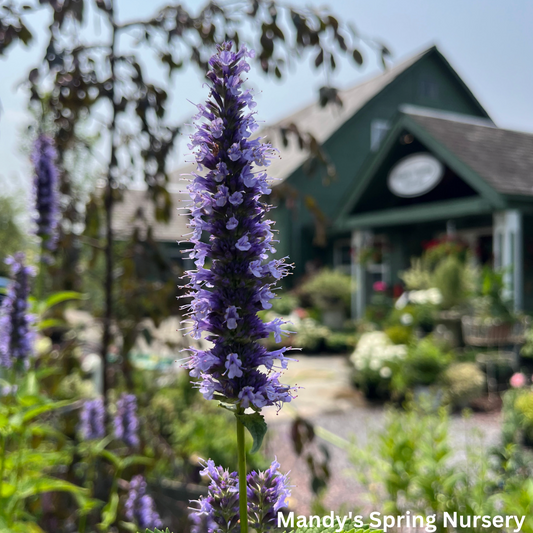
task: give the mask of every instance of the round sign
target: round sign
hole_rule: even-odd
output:
[[[400,197],[408,198],[417,197],[426,194],[431,190],[441,181],[444,171],[443,165],[434,157],[428,153],[417,153],[408,156],[399,161],[392,169],[388,177],[388,186],[391,192]]]

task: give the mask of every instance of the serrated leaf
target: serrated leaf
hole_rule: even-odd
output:
[[[268,428],[264,418],[261,414],[255,412],[251,414],[235,414],[238,419],[249,432],[253,439],[253,445],[250,453],[256,453],[260,448]]]

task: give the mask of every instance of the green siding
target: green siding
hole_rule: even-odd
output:
[[[303,197],[310,194],[317,202],[323,212],[332,222],[338,214],[357,179],[357,175],[367,157],[373,153],[370,149],[370,136],[371,124],[374,119],[392,120],[401,105],[410,104],[477,116],[486,116],[480,106],[445,63],[437,51],[433,50],[401,74],[332,135],[324,144],[324,148],[336,166],[337,179],[329,185],[323,185],[319,169],[316,175],[309,176],[300,168],[287,178],[290,186],[297,189]],[[306,261],[315,254],[321,254],[320,250],[309,248],[310,233],[314,232],[314,222],[308,210],[300,208],[297,219],[293,219],[289,228],[286,220],[278,213],[280,234],[282,241],[290,237],[291,243],[290,248],[291,260],[296,263],[295,274],[303,274]],[[431,80],[437,88],[436,99],[429,98],[420,92],[422,80]],[[280,212],[287,208],[279,207]]]

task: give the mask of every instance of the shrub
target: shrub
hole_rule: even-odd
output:
[[[300,348],[305,351],[310,352],[316,352],[320,350],[325,343],[327,338],[331,335],[331,331],[326,327],[322,325],[312,318],[304,318],[298,323],[294,325],[293,330],[296,330],[296,335],[291,340],[291,344],[293,347]]]
[[[519,416],[519,420],[520,426],[524,433],[524,434],[528,441],[533,441],[533,391],[528,391],[521,394],[515,399],[514,406]]]
[[[367,396],[388,396],[391,378],[399,365],[398,362],[406,357],[408,348],[404,345],[394,345],[384,332],[376,332],[363,333],[350,359],[355,368],[354,375],[354,382],[358,388],[364,392]]]
[[[325,339],[326,350],[337,353],[342,352],[353,351],[357,343],[357,339],[356,335],[350,333],[336,332],[331,332]]]
[[[450,362],[450,356],[444,352],[430,335],[421,340],[410,345],[407,356],[400,367],[400,371],[393,377],[393,386],[396,391],[402,394],[417,386],[429,386],[438,382]]]
[[[461,406],[478,397],[482,394],[485,382],[485,374],[480,370],[476,364],[465,362],[453,364],[444,372],[444,380],[448,387],[447,392],[450,402],[457,406]]]
[[[307,298],[312,304],[322,311],[341,306],[348,312],[350,306],[352,287],[352,281],[350,276],[337,271],[325,268],[309,280],[303,283],[299,290],[302,297]]]
[[[393,344],[400,345],[407,345],[411,341],[412,335],[412,328],[407,326],[401,325],[396,325],[386,328],[384,332],[387,336],[392,342]]]
[[[272,307],[272,311],[278,314],[283,316],[290,315],[299,305],[299,301],[297,297],[291,294],[283,293],[276,297],[275,299],[271,300]]]

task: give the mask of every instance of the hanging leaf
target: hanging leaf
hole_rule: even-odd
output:
[[[256,453],[260,448],[268,428],[264,418],[261,414],[257,413],[251,414],[236,414],[236,416],[240,422],[244,425],[251,435],[253,439],[253,445],[250,453]]]
[[[352,53],[353,58],[358,65],[362,65],[363,63],[363,59],[362,55],[360,51],[356,49],[354,49]]]

